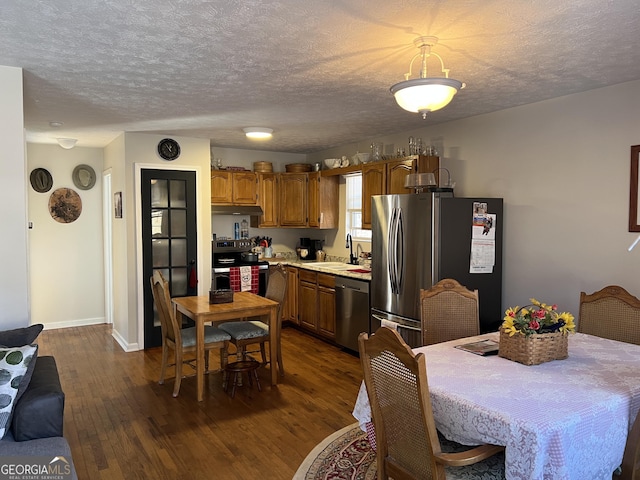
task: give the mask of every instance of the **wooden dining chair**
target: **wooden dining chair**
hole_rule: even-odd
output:
[[[440,281],[427,290],[421,289],[420,295],[422,339],[423,345],[428,345],[481,334],[480,333],[478,292],[469,290],[453,279],[448,278]]]
[[[177,321],[171,301],[168,283],[159,271],[155,270],[151,280],[151,284],[154,303],[161,324],[162,342],[162,359],[159,383],[163,385],[167,366],[175,366],[175,376],[173,396],[178,396],[183,376],[182,367],[185,362],[195,369],[196,358],[185,358],[184,354],[196,353],[196,327],[181,328]],[[205,372],[209,374],[209,355],[212,349],[220,349],[220,360],[221,370],[226,365],[227,359],[226,355],[228,342],[231,338],[229,334],[216,327],[210,326],[204,326]],[[174,350],[174,363],[168,364],[169,348]]]
[[[243,360],[248,354],[256,352],[247,352],[246,347],[250,345],[259,344],[262,358],[262,363],[266,365],[272,361],[272,359],[267,360],[265,345],[269,340],[270,336],[269,325],[259,320],[241,320],[243,321],[225,322],[218,327],[228,333],[231,337],[230,343],[234,344],[236,348],[235,356],[237,360]],[[286,296],[288,280],[286,267],[280,264],[271,267],[265,297],[270,299],[278,303],[276,327],[277,349],[277,361],[280,374],[284,377],[284,372],[280,339],[282,319],[282,309],[284,300]]]
[[[580,293],[579,317],[577,327],[578,332],[614,340],[640,345],[640,300],[619,286],[611,285],[591,294]]]
[[[395,480],[413,479],[430,480],[446,479],[446,468],[461,467],[475,464],[503,451],[504,447],[485,444],[458,453],[443,453],[434,420],[427,380],[425,354],[415,355],[397,332],[386,327],[380,327],[370,338],[365,332],[359,335],[359,352],[364,375],[364,380],[372,412],[377,451],[377,471],[379,480],[385,480],[391,477]],[[498,472],[490,478],[504,478]],[[500,467],[504,469],[504,462],[499,462]]]

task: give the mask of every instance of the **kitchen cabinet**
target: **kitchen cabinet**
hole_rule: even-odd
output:
[[[368,163],[362,166],[362,220],[363,228],[371,229],[371,197],[375,195],[412,193],[409,189],[404,187],[406,176],[412,173],[425,173],[434,172],[439,166],[439,156],[424,156],[420,155],[409,158],[402,158],[379,162]],[[436,171],[436,183],[438,178]]]
[[[216,204],[239,205],[256,205],[257,201],[257,178],[255,172],[241,171],[233,171],[211,170],[211,203]]]
[[[299,269],[298,302],[298,317],[300,322],[300,326],[312,332],[333,340],[335,337],[335,275],[320,273],[303,269]]]
[[[298,313],[298,268],[289,266],[287,266],[287,293],[283,307],[283,320],[291,322],[295,324],[299,324]]]
[[[279,226],[284,227],[306,227],[308,223],[308,177],[306,173],[280,173],[279,198]]]
[[[275,173],[257,173],[258,185],[258,205],[263,209],[263,216],[251,216],[251,227],[268,228],[279,227],[279,199],[278,192],[279,174]]]
[[[312,228],[326,229],[331,228],[338,228],[339,224],[339,178],[335,176],[331,177],[321,176],[320,172],[308,173],[308,226]]]

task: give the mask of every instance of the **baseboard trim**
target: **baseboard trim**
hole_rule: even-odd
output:
[[[112,336],[125,352],[131,352],[140,350],[140,346],[137,342],[131,343],[127,343],[120,333],[113,329],[112,332]]]
[[[50,330],[55,329],[76,327],[92,325],[101,324],[105,323],[105,317],[98,317],[96,318],[83,319],[66,321],[57,322],[43,323],[45,329]]]

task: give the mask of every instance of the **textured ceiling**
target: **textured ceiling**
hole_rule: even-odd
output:
[[[640,9],[636,0],[432,0],[234,0],[64,0],[5,0],[0,3],[0,65],[24,68],[25,125],[29,142],[53,143],[56,136],[79,138],[78,146],[105,146],[122,131],[208,138],[214,146],[308,153],[356,141],[370,141],[376,137],[640,78]],[[412,40],[421,35],[436,35],[440,41],[433,51],[441,55],[452,77],[468,84],[448,106],[425,119],[398,108],[388,88],[402,79],[416,50]],[[241,130],[248,125],[274,128],[274,137],[269,143],[248,142]],[[51,128],[50,121],[64,122],[62,128]]]

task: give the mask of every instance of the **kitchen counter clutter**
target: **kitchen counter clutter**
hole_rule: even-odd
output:
[[[271,263],[281,263],[285,265],[301,268],[318,272],[325,273],[369,281],[371,280],[371,270],[360,265],[352,265],[345,262],[329,261],[325,262],[311,261],[301,261],[297,259],[275,258],[265,258]]]

